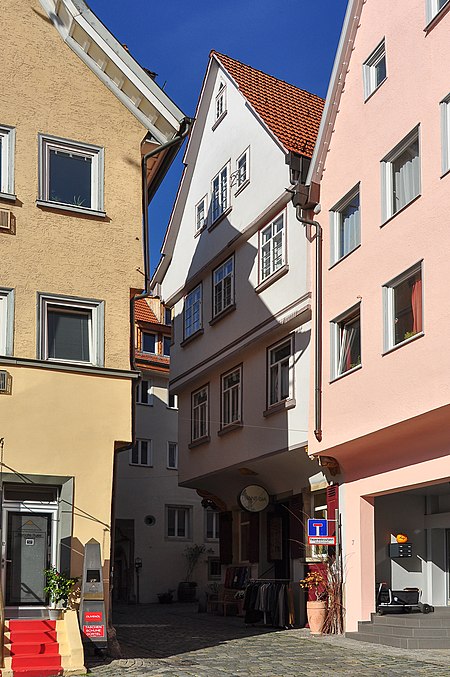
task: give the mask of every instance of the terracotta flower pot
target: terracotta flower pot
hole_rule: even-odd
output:
[[[307,601],[307,613],[308,623],[310,628],[311,634],[321,634],[325,619],[326,613],[326,601],[319,601],[315,600],[313,601]]]

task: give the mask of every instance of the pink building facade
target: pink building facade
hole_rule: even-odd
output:
[[[350,0],[330,86],[319,138],[309,174],[310,207],[314,207],[315,184],[320,184],[320,215],[304,211],[304,217],[317,219],[323,228],[323,303],[320,323],[323,345],[321,435],[310,435],[309,454],[332,457],[338,461],[346,584],[345,589],[346,631],[352,631],[375,610],[375,585],[384,580],[394,588],[419,587],[423,601],[436,606],[450,605],[450,353],[446,336],[450,326],[450,268],[447,256],[450,249],[450,7],[448,0],[411,0],[407,4],[381,0]],[[409,558],[390,558],[388,546],[399,532],[407,534],[414,554]],[[310,430],[317,429],[317,414],[312,396]]]

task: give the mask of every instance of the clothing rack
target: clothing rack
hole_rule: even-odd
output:
[[[294,609],[291,585],[292,580],[288,578],[280,579],[257,578],[255,579],[249,579],[245,589],[244,604],[244,610],[246,611],[245,622],[249,624],[254,624],[262,620],[265,625],[269,625],[286,628],[293,627],[294,623]]]

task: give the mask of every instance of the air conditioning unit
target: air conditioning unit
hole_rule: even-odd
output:
[[[8,377],[9,375],[7,371],[0,371],[0,393],[7,393],[8,391]]]
[[[12,227],[12,222],[13,222],[11,210],[0,209],[0,229],[10,231]]]

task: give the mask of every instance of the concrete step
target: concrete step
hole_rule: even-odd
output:
[[[385,636],[412,637],[417,638],[422,637],[426,638],[430,637],[441,638],[450,638],[450,628],[446,627],[414,627],[410,626],[382,625],[373,624],[370,622],[360,622],[358,625],[358,632],[365,634],[367,633],[381,636]]]
[[[387,614],[380,616],[372,614],[370,623],[378,627],[391,626],[401,627],[450,628],[450,615],[436,614],[433,613],[427,614],[416,613],[418,614]]]
[[[450,649],[450,637],[409,637],[393,635],[381,635],[376,633],[363,631],[365,632],[350,632],[345,634],[346,637],[359,641],[391,646],[406,649]]]

